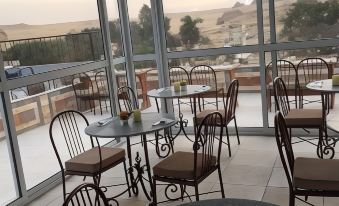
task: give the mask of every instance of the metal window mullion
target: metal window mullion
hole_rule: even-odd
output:
[[[15,188],[17,197],[26,197],[27,192],[26,187],[23,168],[21,158],[18,141],[16,133],[15,123],[13,114],[12,110],[11,99],[8,91],[5,90],[0,93],[1,97],[1,103],[0,110],[3,122],[4,131],[8,149],[11,167],[12,168],[13,178],[15,184]],[[0,52],[0,77],[4,85],[7,81],[4,69],[4,63]]]
[[[275,5],[274,0],[269,0],[269,12],[270,36],[270,42],[271,44],[275,44],[277,40],[276,31],[275,13]],[[277,65],[277,52],[276,50],[272,50],[271,52],[272,70],[273,79],[278,76]]]
[[[111,41],[109,29],[109,24],[107,10],[106,4],[106,0],[98,0],[98,9],[100,21],[104,47],[105,56],[108,61],[108,65],[106,68],[106,72],[108,85],[109,93],[110,93],[111,111],[111,112],[114,117],[117,113],[117,108],[118,104],[116,96],[117,92],[117,88],[116,75],[114,70],[113,59],[113,55]]]
[[[263,126],[263,130],[267,130],[269,126],[268,119],[267,100],[266,89],[265,68],[265,60],[264,39],[264,33],[263,12],[263,7],[262,0],[257,0],[257,23],[258,33],[259,53],[259,57],[260,77],[261,92],[262,106]]]
[[[133,60],[133,49],[132,45],[131,32],[129,18],[127,0],[118,0],[118,5],[120,16],[120,21],[122,32],[122,37],[124,47],[125,55],[125,60],[126,76],[128,83],[129,87],[131,87],[133,91],[134,89],[135,94],[139,94],[137,92],[137,88],[135,72]],[[136,106],[138,105],[133,105]]]
[[[161,0],[151,0],[151,9],[153,29],[154,42],[155,48],[157,68],[158,70],[158,75],[159,87],[165,87],[170,86],[170,82],[169,78],[167,48],[166,35],[164,22],[163,1]],[[166,112],[165,104],[166,106],[167,105],[167,110],[169,112],[173,112],[173,108],[172,101],[167,100],[167,104],[164,101],[161,102],[162,106],[161,107],[162,112]]]

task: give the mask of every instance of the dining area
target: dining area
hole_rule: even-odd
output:
[[[299,105],[302,99],[298,74],[294,79],[297,93],[289,94],[283,78],[289,68],[281,65],[278,61],[278,76],[273,80],[274,103],[275,107],[274,128],[275,138],[258,136],[239,135],[236,121],[237,109],[243,104],[238,100],[239,84],[238,79],[233,79],[226,90],[216,87],[216,74],[211,66],[196,66],[196,74],[192,68],[190,75],[183,67],[170,67],[169,72],[171,86],[147,91],[147,95],[156,103],[156,111],[145,112],[140,110],[138,97],[131,87],[123,86],[117,89],[118,115],[90,123],[82,113],[74,110],[65,111],[56,115],[50,123],[50,137],[63,174],[62,198],[58,198],[54,203],[61,202],[65,205],[88,205],[92,200],[94,204],[141,205],[266,205],[297,205],[308,202],[314,205],[335,205],[333,198],[338,196],[336,170],[337,161],[335,147],[338,140],[331,131],[335,129],[327,126],[326,117],[331,111],[330,102],[336,102],[330,99],[339,88],[337,75],[332,75],[332,79],[321,79],[326,71],[307,72],[311,81],[305,85],[307,89],[318,91],[314,98],[320,99],[316,104],[320,109],[308,108],[308,105]],[[63,163],[57,149],[53,134],[53,127],[61,127],[62,132],[71,158]],[[73,175],[84,176],[82,183],[71,192],[68,188],[69,180],[73,184]],[[193,124],[193,132],[188,130],[186,114],[181,109],[184,105],[191,115]],[[119,143],[113,147],[100,144],[101,139],[119,139]],[[81,198],[84,192],[89,194],[97,190],[99,198]],[[92,149],[85,151],[82,139],[90,142]],[[300,132],[292,133],[298,129],[304,129],[304,136],[300,136]],[[93,167],[91,172],[80,165]],[[85,123],[77,125],[78,119],[83,119]],[[86,183],[90,177],[94,178],[92,183]],[[234,132],[230,133],[230,127],[234,128]],[[317,67],[324,70],[327,68]],[[233,125],[228,124],[233,121]]]

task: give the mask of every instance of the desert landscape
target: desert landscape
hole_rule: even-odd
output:
[[[170,26],[170,32],[173,34],[178,34],[181,24],[182,26],[181,18],[189,14],[193,18],[202,18],[203,22],[198,26],[202,35],[208,37],[210,40],[208,47],[221,47],[227,44],[240,44],[237,42],[229,42],[232,31],[230,31],[230,27],[240,27],[241,32],[246,35],[246,42],[240,42],[243,44],[257,44],[257,17],[255,0],[251,4],[247,5],[237,2],[232,8],[223,8],[211,10],[207,10],[181,13],[165,13],[165,15],[171,19]],[[87,28],[99,27],[99,20],[90,20],[88,21],[68,22],[55,24],[35,25],[29,25],[24,23],[13,25],[0,25],[0,41],[4,41],[51,36],[62,35],[70,33],[78,33]],[[279,25],[279,21],[286,13],[288,9],[295,0],[276,0],[277,24],[278,33],[282,26]],[[265,33],[269,38],[268,5],[267,0],[263,4],[264,14]],[[137,19],[132,19],[133,21],[137,21]]]

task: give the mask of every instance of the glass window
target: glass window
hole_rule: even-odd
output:
[[[114,57],[118,57],[123,56],[123,48],[121,31],[121,27],[119,13],[117,2],[117,0],[108,0],[107,3],[107,7],[109,22],[109,26],[111,39],[113,54]]]
[[[143,54],[154,53],[154,44],[153,29],[150,5],[150,0],[127,0],[128,6],[130,24],[132,44],[133,48],[133,54]]]
[[[60,168],[49,137],[49,125],[53,117],[60,112],[71,109],[81,111],[87,118],[90,123],[96,121],[106,118],[111,116],[106,75],[104,68],[93,71],[70,76],[55,80],[56,88],[52,89],[48,89],[44,92],[23,98],[12,100],[12,111],[14,116],[15,124],[26,184],[28,189],[32,188],[60,171]],[[59,152],[65,160],[69,159],[66,145],[63,145],[62,132],[59,127],[60,136],[55,137],[61,148]],[[47,82],[33,84],[20,89],[29,91],[29,86],[34,86],[33,88],[43,85],[47,86]],[[101,146],[113,139],[100,139]],[[84,136],[84,124],[79,130]],[[86,134],[83,138],[85,143],[89,138]],[[93,95],[93,99],[88,99],[89,93]],[[17,92],[13,89],[12,96],[15,96]],[[101,98],[94,98],[94,96],[100,94]]]
[[[339,18],[339,0],[310,0],[308,1],[275,1],[276,25],[277,34],[277,38],[279,42],[290,41],[299,41],[319,39],[328,38],[339,38],[339,30],[338,32],[339,24],[338,22]]]
[[[216,87],[219,88],[224,88],[224,91],[227,91],[228,86],[233,79],[237,79],[240,85],[239,90],[237,113],[237,122],[239,127],[262,127],[262,117],[261,94],[259,63],[259,53],[243,53],[241,54],[237,54],[201,57],[177,59],[171,59],[170,64],[171,67],[180,66],[187,70],[189,74],[192,68],[197,65],[208,65],[212,67],[216,73],[217,78]],[[185,115],[192,115],[190,106],[188,105],[181,108]],[[220,95],[218,99],[219,103],[219,107],[222,107],[222,95]],[[211,109],[215,108],[214,104],[207,104],[206,109],[211,108]],[[215,102],[215,99],[209,98],[206,102]],[[188,98],[186,101],[190,101]]]
[[[168,51],[176,51],[225,47],[231,47],[236,46],[258,44],[257,29],[257,14],[256,1],[211,0],[198,1],[192,0],[181,1],[179,0],[164,0],[165,26],[167,37],[167,43]]]
[[[12,172],[11,163],[12,165],[11,160],[9,155],[8,144],[7,140],[5,136],[4,128],[3,123],[4,120],[2,115],[1,114],[0,127],[0,162],[1,166],[0,171],[0,180],[1,184],[0,191],[0,205],[5,205],[13,201],[18,198],[15,187],[15,183],[14,181],[15,175],[13,170]]]
[[[70,66],[90,61],[95,61],[104,59],[104,55],[102,42],[102,38],[96,0],[86,0],[82,1],[78,0],[72,2],[76,7],[70,6],[68,1],[64,0],[58,1],[48,1],[34,0],[30,1],[12,0],[1,1],[1,8],[4,8],[0,15],[0,25],[5,25],[0,27],[0,51],[3,55],[6,68],[11,75],[9,78],[25,76],[18,71],[23,67],[42,65],[49,65],[44,68],[44,71],[50,71],[53,64],[60,63],[70,63]],[[33,67],[32,74],[36,73]]]

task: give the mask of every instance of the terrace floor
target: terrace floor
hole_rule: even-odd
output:
[[[231,198],[238,198],[260,200],[273,203],[284,206],[288,204],[288,187],[285,175],[276,147],[275,139],[271,137],[257,136],[241,136],[241,145],[236,145],[236,138],[231,137],[233,157],[228,157],[225,146],[223,147],[222,158],[222,174],[226,197]],[[35,200],[28,205],[33,206],[38,206],[43,205],[54,206],[61,205],[63,201],[62,194],[62,187],[59,185],[44,195]],[[119,166],[103,174],[102,180],[102,184],[124,183],[123,167]],[[118,199],[121,205],[147,205],[148,201],[143,194],[129,198],[127,194]],[[220,187],[216,173],[206,179],[199,187],[201,193],[216,190]],[[302,156],[315,157],[315,147],[308,144],[299,144],[294,146],[295,152],[297,156]],[[315,198],[311,197],[310,202],[316,205],[333,206],[338,205],[339,198],[325,198],[319,197]],[[181,136],[177,140],[175,147],[175,151],[190,151],[192,147],[191,143]],[[68,191],[82,183],[82,178],[77,177],[73,177],[67,180]],[[149,146],[149,152],[151,155],[151,164],[153,165],[161,160],[156,157],[154,148]],[[157,192],[159,201],[164,200],[164,187],[159,186]],[[220,198],[220,192],[202,196],[201,199]],[[119,188],[108,190],[107,194],[116,194],[119,190]],[[164,204],[162,205],[177,205],[183,202],[177,201]],[[297,200],[296,205],[303,206],[307,204]],[[135,146],[134,151],[142,151],[141,146]],[[189,194],[193,194],[194,189],[188,188]],[[122,143],[121,147],[127,146]],[[183,201],[188,203],[188,199]],[[339,154],[335,154],[338,158]]]

